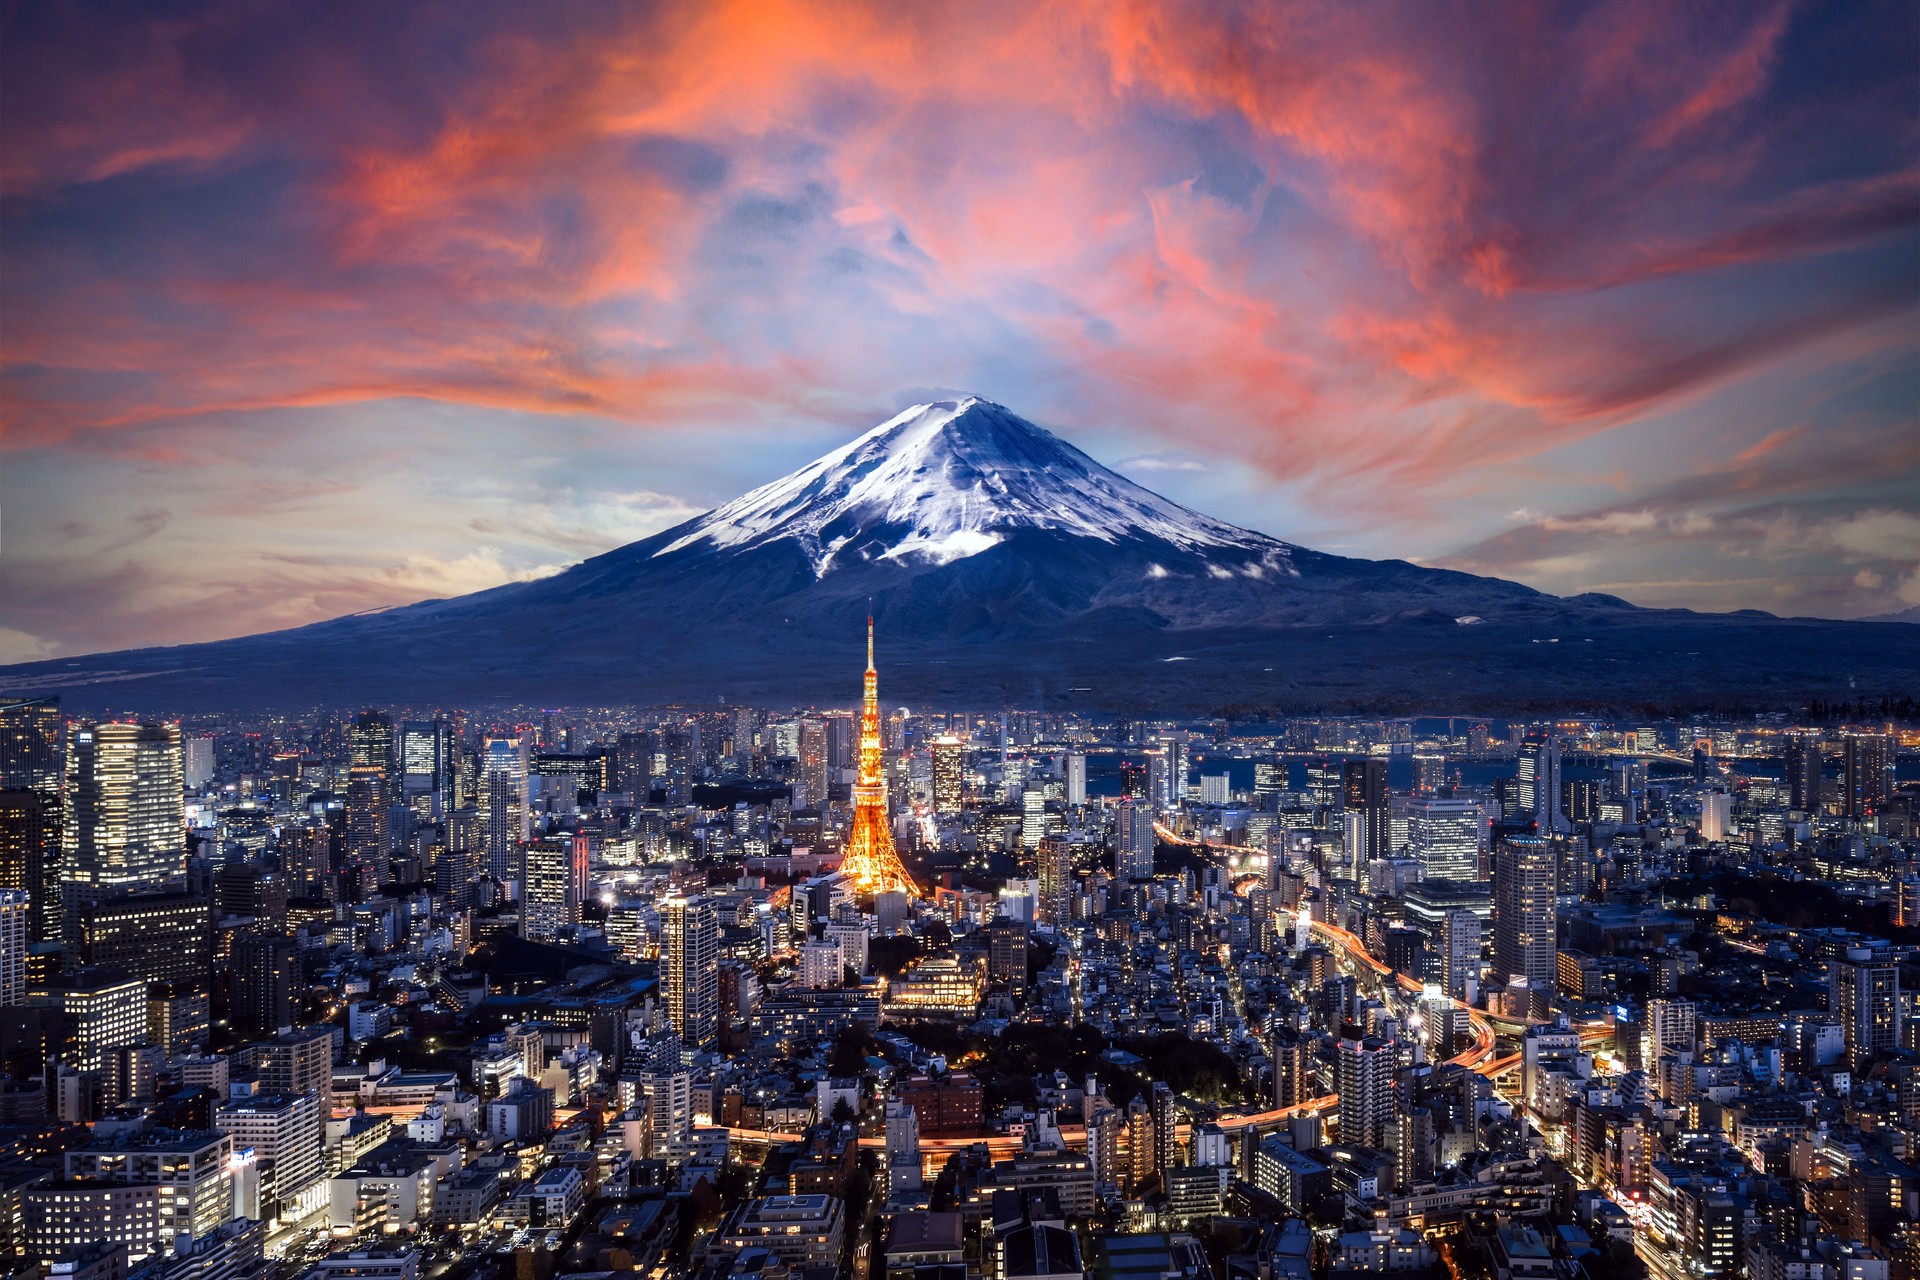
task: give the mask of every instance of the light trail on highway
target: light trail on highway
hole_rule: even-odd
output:
[[[1379,980],[1391,977],[1406,991],[1417,994],[1424,990],[1424,984],[1408,975],[1398,973],[1368,951],[1363,940],[1350,931],[1325,921],[1310,919],[1310,929],[1314,934],[1333,943],[1343,951],[1350,966],[1357,961],[1367,967]],[[1455,1008],[1466,1012],[1474,1035],[1473,1044],[1446,1061],[1487,1075],[1486,1066],[1494,1060],[1496,1033],[1486,1014],[1459,1000],[1447,997]],[[1230,852],[1232,848],[1178,835],[1163,824],[1155,823],[1154,830],[1162,840],[1185,847]],[[1281,913],[1297,918],[1297,912],[1281,908]]]

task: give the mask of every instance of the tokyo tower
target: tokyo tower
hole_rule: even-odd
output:
[[[881,728],[877,694],[877,675],[873,655],[873,619],[868,617],[868,660],[864,677],[857,778],[853,791],[854,815],[840,869],[862,895],[900,889],[917,898],[918,891],[895,849],[888,820],[883,769]]]

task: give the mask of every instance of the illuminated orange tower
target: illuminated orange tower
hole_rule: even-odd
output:
[[[877,697],[877,675],[873,655],[873,619],[868,617],[868,660],[864,677],[857,778],[853,791],[854,816],[841,868],[859,892],[869,895],[896,889],[918,897],[918,888],[907,873],[894,846],[887,814],[880,715]]]

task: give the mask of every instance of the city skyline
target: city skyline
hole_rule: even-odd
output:
[[[872,624],[858,714],[704,706],[199,712],[176,723],[98,723],[50,698],[0,697],[0,1166],[16,1204],[0,1253],[77,1280],[344,1280],[611,1274],[715,1280],[1087,1280],[1122,1275],[1313,1280],[1315,1239],[1343,1277],[1500,1280],[1520,1258],[1538,1280],[1906,1280],[1920,1263],[1920,1187],[1910,1157],[1920,1125],[1920,798],[1913,707],[1809,707],[1800,717],[1298,718],[1256,723],[982,706],[882,711]]]
[[[523,11],[417,8],[404,17],[341,6],[291,23],[237,6],[210,5],[134,20],[55,6],[10,7],[3,50],[6,420],[3,661],[236,635],[471,590],[550,570],[667,527],[791,468],[909,403],[973,391],[1009,404],[1176,501],[1310,548],[1468,568],[1566,594],[1595,589],[1647,604],[1858,618],[1920,604],[1913,385],[1916,185],[1910,7],[1594,8],[1574,17],[1382,7],[918,9],[752,5],[584,12],[533,25]]]

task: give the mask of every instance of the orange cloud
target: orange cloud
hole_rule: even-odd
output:
[[[1,52],[0,105],[15,128],[0,155],[8,270],[0,280],[0,428],[6,447],[181,461],[283,411],[402,399],[669,430],[782,408],[803,419],[852,422],[905,386],[973,386],[1056,422],[1158,433],[1188,452],[1244,460],[1329,510],[1429,515],[1488,476],[1714,396],[1794,359],[1866,360],[1869,328],[1911,307],[1912,231],[1920,221],[1920,166],[1886,110],[1911,99],[1913,68],[1871,58],[1913,14],[1691,9],[1638,0],[1562,14],[1526,6],[1145,3],[923,4],[727,2],[566,12],[335,6],[301,24],[265,7],[211,5],[192,18],[116,24],[79,10],[28,14]],[[1756,459],[1803,427],[1738,422],[1725,447]]]

